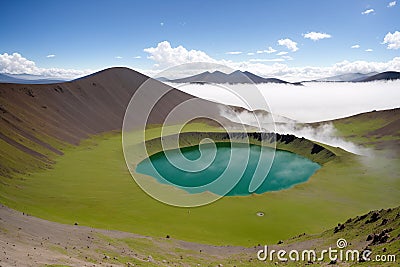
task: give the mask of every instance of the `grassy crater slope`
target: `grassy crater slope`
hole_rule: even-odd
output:
[[[66,148],[63,156],[57,157],[52,169],[2,179],[0,186],[0,201],[8,206],[45,219],[71,224],[77,222],[81,225],[86,225],[106,229],[115,229],[159,237],[169,236],[179,239],[204,243],[227,245],[251,245],[266,243],[271,243],[303,233],[316,233],[321,232],[355,215],[365,213],[371,210],[399,205],[400,182],[398,178],[399,158],[388,158],[376,165],[364,164],[364,158],[347,153],[338,149],[334,150],[338,156],[328,162],[306,182],[287,190],[245,197],[226,197],[210,205],[190,209],[168,206],[153,199],[144,193],[133,180],[126,167],[122,153],[120,133],[111,133],[92,138],[78,146]],[[213,132],[221,130],[205,124],[189,124],[183,129],[188,132],[197,131]],[[147,138],[156,138],[160,132],[158,128],[148,129]],[[172,134],[180,129],[179,125],[164,128],[167,133]],[[257,217],[258,210],[266,213],[264,217]],[[132,142],[141,142],[133,133]]]
[[[390,151],[395,156],[400,157],[400,108],[396,108],[394,109],[368,112],[352,116],[331,121],[337,130],[339,135],[352,142],[380,151],[386,152],[386,154]],[[322,122],[318,124],[324,123]]]

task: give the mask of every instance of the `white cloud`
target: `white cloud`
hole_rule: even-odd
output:
[[[268,49],[264,50],[258,50],[257,53],[260,54],[265,53],[270,54],[275,52],[278,51],[272,48],[273,47],[268,47]]]
[[[161,21],[160,26],[164,26],[164,22],[162,22]]]
[[[140,56],[135,56],[134,58],[136,59],[140,59],[142,57]]]
[[[226,54],[231,55],[238,55],[243,53],[240,51],[228,51],[230,52],[226,52]]]
[[[372,52],[374,50],[370,48],[365,50],[367,52]]]
[[[383,43],[383,44],[387,44],[387,49],[394,49],[396,50],[400,48],[400,33],[399,31],[393,32],[395,33],[388,32],[384,38]]]
[[[293,57],[289,56],[282,56],[282,58],[284,58],[286,60],[293,60]]]
[[[357,49],[360,48],[360,45],[357,44],[350,47],[353,49]]]
[[[373,9],[368,9],[364,11],[360,14],[366,15],[369,14],[376,12],[375,11],[374,9]]]
[[[290,51],[294,52],[298,50],[297,43],[288,38],[284,39],[277,40],[279,45],[287,47]]]
[[[144,51],[151,55],[147,57],[157,62],[158,66],[162,68],[182,64],[196,62],[205,62],[216,63],[216,60],[215,60],[202,51],[196,50],[188,50],[181,45],[177,47],[172,47],[168,41],[165,41],[158,43],[157,47],[144,48]]]
[[[47,58],[53,58],[57,55],[52,54],[50,54],[45,57]]]
[[[391,69],[396,70],[400,70],[400,57],[396,57],[391,60],[386,62],[359,61],[355,61],[351,62],[347,61],[344,61],[334,64],[332,68],[332,72],[339,74],[361,72],[359,73],[381,72],[386,71]]]
[[[304,36],[302,37],[310,39],[314,41],[317,41],[323,39],[331,38],[331,35],[326,33],[314,32],[310,32],[302,35]]]
[[[250,56],[251,56],[255,54],[256,53],[250,52],[246,54]]]
[[[269,54],[272,53],[276,52],[278,50],[273,49],[270,45],[270,48],[269,46],[267,50],[264,50],[264,52]]]
[[[70,79],[80,77],[94,72],[91,70],[78,70],[70,69],[48,68],[40,68],[36,66],[35,62],[27,59],[18,53],[9,54],[5,53],[0,55],[0,73],[17,74],[28,74],[39,75],[47,77],[54,77]]]
[[[289,53],[286,51],[282,51],[278,53],[275,55],[280,56],[285,55]]]
[[[34,62],[27,59],[23,57],[18,53],[14,53],[11,55],[4,53],[5,54],[0,54],[0,73],[21,74],[25,73],[29,74],[33,74],[37,72],[37,68]]]
[[[394,7],[396,5],[396,1],[393,1],[389,3],[387,7]]]
[[[122,59],[122,57],[120,56],[116,56],[115,59]]]
[[[286,61],[282,58],[276,58],[274,59],[251,59],[248,61],[253,62],[279,62]]]

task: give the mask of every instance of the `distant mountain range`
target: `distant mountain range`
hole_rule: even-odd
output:
[[[238,70],[231,73],[227,74],[220,71],[216,71],[212,72],[207,71],[199,74],[183,78],[169,80],[163,77],[160,78],[161,81],[165,81],[175,83],[197,83],[201,84],[208,83],[214,83],[218,84],[225,83],[235,84],[242,83],[246,84],[247,83],[257,83],[255,84],[264,83],[276,83],[287,84],[302,85],[299,83],[290,83],[286,81],[275,78],[264,78],[247,71],[242,72]]]
[[[366,78],[361,81],[363,82],[375,81],[380,80],[395,80],[400,79],[400,72],[390,71],[386,72],[379,73],[377,74]]]
[[[373,72],[365,74],[359,73],[350,73],[328,77],[314,80],[291,83],[277,78],[266,78],[259,76],[247,71],[243,72],[238,70],[228,74],[220,71],[209,72],[208,71],[195,75],[177,79],[170,79],[163,77],[156,78],[158,81],[176,83],[192,83],[205,84],[210,83],[223,84],[221,83],[237,84],[244,83],[242,84],[256,83],[254,84],[267,83],[287,84],[298,85],[303,85],[302,82],[365,82],[381,80],[393,80],[400,79],[400,72],[393,71],[383,72],[381,73]],[[29,84],[46,84],[61,83],[67,81],[60,79],[50,79],[39,75],[23,74],[5,74],[0,73],[0,83]]]
[[[328,77],[314,80],[312,81],[323,82],[354,82],[362,80],[374,75],[378,74],[378,72],[373,72],[365,74],[359,73],[350,73],[339,75]]]
[[[334,76],[315,80],[311,80],[314,82],[366,82],[380,80],[393,80],[400,79],[400,72],[390,71],[386,72],[379,73],[377,72],[366,73],[368,74],[356,73],[351,73]]]
[[[277,78],[266,78],[259,76],[247,71],[243,72],[238,70],[228,74],[218,71],[211,72],[207,71],[199,74],[178,79],[168,79],[162,76],[156,79],[163,82],[182,83],[196,83],[200,84],[213,83],[219,84],[224,83],[236,84],[241,83],[253,83],[257,84],[264,83],[276,83],[285,84],[302,85],[302,82],[291,83]],[[376,72],[366,73],[368,74],[358,73],[350,73],[329,77],[308,81],[302,81],[305,82],[366,82],[378,80],[391,80],[400,79],[400,72],[390,71],[380,73]]]
[[[42,76],[26,74],[1,74],[0,72],[0,83],[5,83],[26,84],[49,84],[56,83],[65,82],[65,80],[57,79],[51,79],[43,78]]]

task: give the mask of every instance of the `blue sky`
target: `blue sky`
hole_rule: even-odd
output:
[[[181,63],[190,58],[196,58],[196,53],[185,56],[190,50],[205,54],[211,59],[221,63],[231,63],[233,67],[263,70],[265,75],[285,76],[282,65],[291,70],[291,75],[298,68],[325,68],[326,74],[334,74],[332,67],[337,63],[362,61],[388,64],[388,68],[396,68],[400,63],[391,61],[400,56],[399,44],[400,40],[399,6],[395,1],[374,0],[364,1],[359,0],[317,1],[143,1],[15,1],[3,0],[0,33],[1,38],[0,55],[18,53],[23,58],[33,62],[36,68],[47,69],[97,70],[107,67],[120,65],[150,72],[173,65],[174,57],[183,54],[184,59],[178,58],[176,62]],[[277,41],[286,39],[297,43],[296,48],[279,45]],[[154,50],[151,54],[146,48],[156,48],[163,41],[167,41],[171,48]],[[0,72],[11,72],[19,69],[8,66],[0,62]],[[328,38],[314,40],[304,37],[309,32],[314,32],[314,38],[320,34]],[[184,49],[177,55],[175,48],[180,46]],[[280,72],[274,72],[273,65],[280,67]],[[374,65],[369,65],[363,70],[372,70]],[[388,33],[387,42],[382,44]],[[360,48],[350,48],[356,44]],[[234,55],[227,52],[239,52]]]

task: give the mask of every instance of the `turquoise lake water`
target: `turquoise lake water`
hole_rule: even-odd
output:
[[[172,185],[183,189],[191,193],[210,191],[216,194],[230,196],[239,195],[259,194],[270,191],[276,191],[289,188],[295,185],[306,181],[319,169],[320,165],[304,157],[290,152],[253,145],[234,143],[220,143],[212,144],[208,143],[190,147],[159,152],[142,161],[137,165],[136,172],[152,176],[162,183]]]

